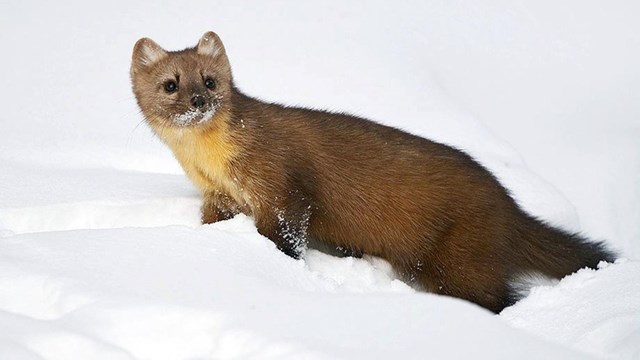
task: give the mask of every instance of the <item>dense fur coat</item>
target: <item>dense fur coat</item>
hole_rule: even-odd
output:
[[[204,224],[227,219],[241,212],[254,217],[258,232],[270,239],[286,254],[299,259],[310,237],[352,254],[369,254],[385,258],[407,279],[427,291],[464,298],[497,312],[517,299],[513,283],[520,277],[536,274],[559,278],[584,267],[595,267],[600,260],[612,261],[614,257],[604,246],[552,227],[526,214],[491,173],[462,151],[351,115],[282,106],[263,102],[245,95],[234,86],[229,61],[222,43],[216,33],[208,32],[200,40],[197,47],[170,53],[144,37],[135,44],[131,72],[134,93],[146,120],[158,136],[170,147],[187,174],[203,195],[202,218]]]

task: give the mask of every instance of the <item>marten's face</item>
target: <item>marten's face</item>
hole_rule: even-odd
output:
[[[156,129],[170,127],[207,127],[214,126],[219,114],[228,113],[231,89],[231,69],[223,46],[218,36],[212,32],[207,32],[200,40],[197,47],[175,52],[167,52],[150,39],[146,38],[140,39],[134,47],[131,71],[131,75],[134,93],[145,118]]]

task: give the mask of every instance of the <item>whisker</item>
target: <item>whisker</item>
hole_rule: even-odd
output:
[[[138,122],[131,131],[128,136],[127,141],[125,146],[128,148],[129,147],[134,134],[141,124],[145,122],[145,120],[144,118]]]

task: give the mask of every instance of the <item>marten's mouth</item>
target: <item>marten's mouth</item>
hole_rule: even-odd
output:
[[[184,126],[193,126],[205,123],[212,119],[215,114],[217,107],[212,105],[201,109],[202,108],[191,109],[181,114],[176,114],[172,119],[173,124],[183,127]]]

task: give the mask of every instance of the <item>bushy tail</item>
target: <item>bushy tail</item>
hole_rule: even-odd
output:
[[[523,249],[522,254],[522,266],[530,270],[537,271],[547,276],[555,278],[561,278],[578,270],[587,267],[595,269],[600,261],[613,262],[618,256],[606,247],[604,243],[591,241],[579,235],[566,232],[548,225],[540,221],[529,218],[527,223],[520,229]]]

